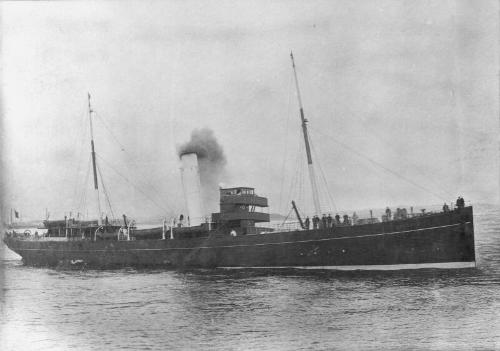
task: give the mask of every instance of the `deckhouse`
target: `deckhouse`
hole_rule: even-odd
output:
[[[270,214],[263,212],[264,208],[268,207],[268,199],[255,194],[255,189],[248,187],[235,187],[233,188],[220,188],[220,213],[212,213],[212,220],[220,231],[232,232],[237,235],[248,234],[257,234],[260,229],[254,225],[260,222],[270,222]]]

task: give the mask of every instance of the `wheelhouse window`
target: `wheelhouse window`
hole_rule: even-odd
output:
[[[254,189],[252,188],[233,188],[229,189],[221,189],[221,195],[254,195]]]

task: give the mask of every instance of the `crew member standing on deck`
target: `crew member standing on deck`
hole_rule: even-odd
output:
[[[313,229],[318,229],[319,222],[320,220],[318,216],[316,214],[313,218]]]
[[[310,220],[308,216],[307,216],[304,222],[305,229],[308,230],[309,230],[310,224]]]
[[[391,220],[391,211],[389,207],[387,207],[385,211],[387,220]]]
[[[328,214],[327,219],[327,224],[328,228],[332,228],[333,226],[333,219],[331,215],[332,214]]]
[[[343,218],[343,223],[344,225],[348,225],[350,224],[348,215],[344,215]]]

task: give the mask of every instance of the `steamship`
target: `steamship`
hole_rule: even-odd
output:
[[[360,219],[345,217],[343,221],[323,218],[319,221],[320,207],[308,134],[293,55],[291,55],[314,205],[316,215],[311,226],[308,218],[303,220],[293,201],[292,204],[298,219],[297,227],[274,229],[269,225],[270,215],[263,210],[268,207],[268,198],[257,195],[253,187],[220,188],[220,211],[204,217],[198,154],[187,152],[180,155],[182,183],[188,214],[156,228],[140,229],[125,216],[119,222],[100,218],[100,204],[98,220],[86,221],[69,218],[58,221],[44,221],[47,232],[42,236],[29,233],[6,233],[3,239],[7,246],[22,257],[24,264],[35,266],[82,266],[95,268],[138,267],[188,268],[192,267],[237,269],[244,268],[289,268],[350,270],[369,269],[373,270],[431,268],[475,268],[473,209],[460,200],[453,209],[444,205],[442,212],[410,213],[399,211],[393,216],[388,212],[380,218]],[[99,191],[93,138],[92,133],[91,148],[95,192]],[[89,119],[92,132],[92,114],[89,94]]]

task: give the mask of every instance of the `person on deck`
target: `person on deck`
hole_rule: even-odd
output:
[[[336,214],[335,219],[335,221],[337,225],[341,224],[340,218],[339,214]]]
[[[343,218],[343,223],[344,225],[348,225],[350,224],[348,215],[344,215]]]
[[[308,216],[307,216],[304,222],[304,226],[306,230],[309,230],[310,224],[310,220]]]
[[[403,219],[407,219],[408,217],[408,213],[406,208],[403,208],[401,211],[401,215]]]
[[[443,209],[443,212],[449,212],[449,208],[447,204],[445,202],[442,209]]]
[[[327,218],[325,214],[323,214],[322,219],[322,229],[328,228],[327,227]]]
[[[333,226],[333,219],[331,215],[332,214],[328,214],[327,219],[327,224],[328,228],[332,228]]]
[[[391,211],[389,207],[387,207],[385,211],[387,219],[387,220],[391,220]]]

